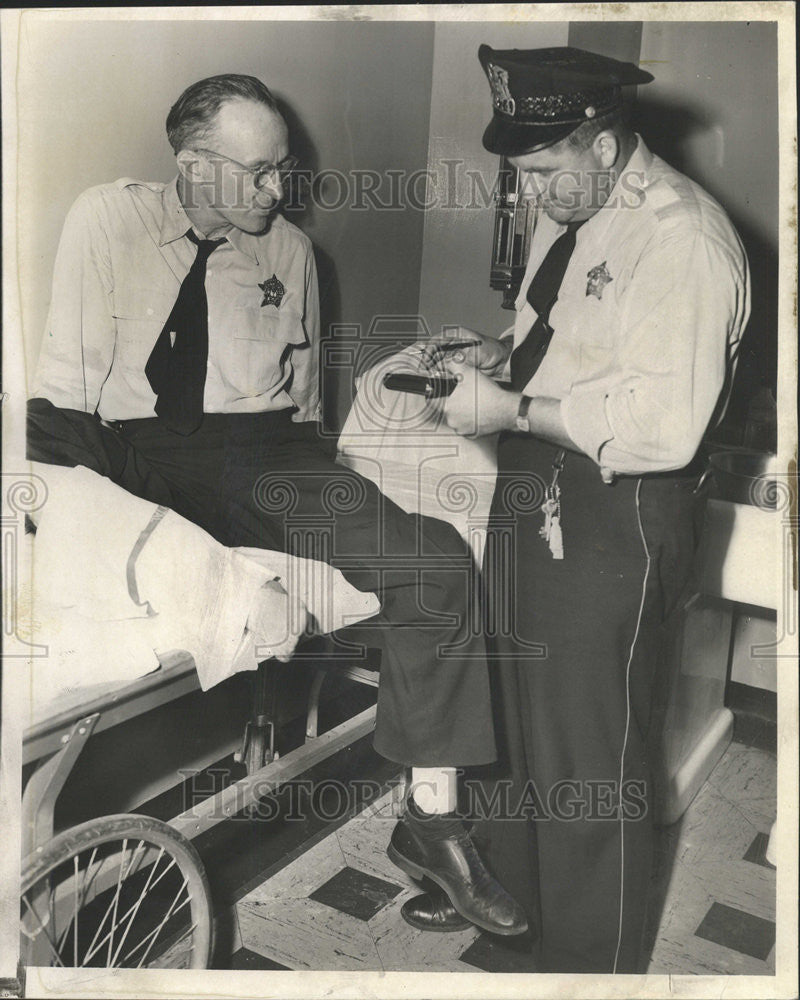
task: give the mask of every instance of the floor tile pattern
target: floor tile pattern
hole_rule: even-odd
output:
[[[649,973],[774,975],[774,947],[764,950],[763,941],[774,940],[776,869],[753,860],[754,843],[766,843],[776,812],[776,758],[770,751],[733,742],[681,819],[672,826],[658,831],[650,937],[653,942]],[[743,947],[756,926],[760,929],[757,944]],[[752,924],[751,918],[765,923]]]
[[[399,971],[534,972],[523,944],[470,929],[452,934],[429,934],[408,926],[399,915],[402,904],[421,889],[390,862],[385,852],[397,815],[397,790],[391,791],[314,845],[240,900],[236,908],[243,947],[236,953],[237,968],[255,968],[258,961],[267,961],[268,968]],[[652,905],[648,932],[651,973],[773,975],[774,965],[776,871],[764,858],[776,807],[776,763],[774,753],[762,747],[733,742],[679,823],[657,831]]]
[[[260,954],[253,952],[246,948],[242,947],[232,955],[229,967],[233,970],[287,970],[287,967],[279,964]]]
[[[739,909],[714,902],[695,933],[700,937],[761,960],[765,960],[775,944],[775,922],[762,919]]]
[[[402,890],[400,886],[349,866],[345,866],[331,878],[311,894],[309,898],[325,904],[339,911],[366,921],[372,917]]]
[[[516,942],[493,935],[482,933],[475,940],[458,958],[461,962],[487,972],[530,973],[536,971],[530,952],[530,946],[528,935],[524,935],[525,940],[522,946],[517,946]]]
[[[768,834],[759,832],[754,839],[744,856],[744,860],[752,863],[761,865],[768,868],[775,868],[766,858],[766,853],[769,840]]]

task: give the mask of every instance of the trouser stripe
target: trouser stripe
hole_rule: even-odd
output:
[[[646,560],[640,603],[634,634],[629,650],[626,667],[626,718],[625,731],[620,759],[619,788],[620,860],[619,912],[618,925],[618,935],[614,961],[613,972],[616,973],[622,939],[624,904],[625,836],[622,789],[624,781],[624,764],[630,728],[631,714],[630,685],[630,674],[635,648],[640,633],[651,561],[641,517],[640,497],[643,480],[639,479],[635,496],[637,523]]]

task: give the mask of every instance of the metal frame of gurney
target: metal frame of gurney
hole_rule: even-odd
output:
[[[22,804],[23,875],[22,880],[22,927],[27,940],[28,965],[83,965],[87,955],[93,965],[139,964],[142,955],[157,967],[184,964],[194,968],[206,968],[213,948],[213,917],[208,884],[201,861],[190,841],[228,818],[232,817],[373,730],[375,722],[374,705],[322,734],[318,734],[319,699],[324,680],[331,673],[376,688],[379,676],[375,670],[344,664],[339,656],[323,667],[325,656],[313,659],[316,668],[307,702],[305,742],[279,758],[276,751],[277,661],[264,661],[257,670],[254,711],[235,759],[247,765],[247,775],[164,823],[135,813],[98,817],[54,834],[55,803],[89,738],[201,689],[191,655],[180,651],[162,655],[159,669],[121,688],[96,689],[81,701],[78,692],[50,716],[29,726],[23,736],[23,766],[38,764],[25,785]],[[147,945],[129,959],[124,942],[133,923],[146,911],[141,893],[122,916],[121,882],[141,871],[140,880],[152,886],[165,863],[160,860],[165,850],[184,877],[176,906],[191,906],[190,951],[170,939],[172,912],[152,917],[154,927],[165,926],[166,951]],[[114,916],[95,942],[79,942],[79,912],[105,893]],[[110,843],[121,845],[122,859],[109,875],[98,867],[97,853]],[[53,873],[74,866],[68,889],[53,890]],[[53,933],[59,916],[64,927]],[[110,925],[121,919],[117,934]]]

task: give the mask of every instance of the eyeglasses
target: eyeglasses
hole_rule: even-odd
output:
[[[209,149],[199,148],[193,151],[210,155],[226,160],[252,175],[254,184],[257,189],[262,189],[277,174],[279,181],[282,185],[287,183],[298,162],[298,157],[290,155],[277,164],[269,164],[251,168],[221,153]]]

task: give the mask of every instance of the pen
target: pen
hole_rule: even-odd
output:
[[[472,339],[473,340],[464,340],[441,344],[436,344],[432,345],[434,351],[438,353],[449,353],[456,350],[480,345],[481,341]]]

